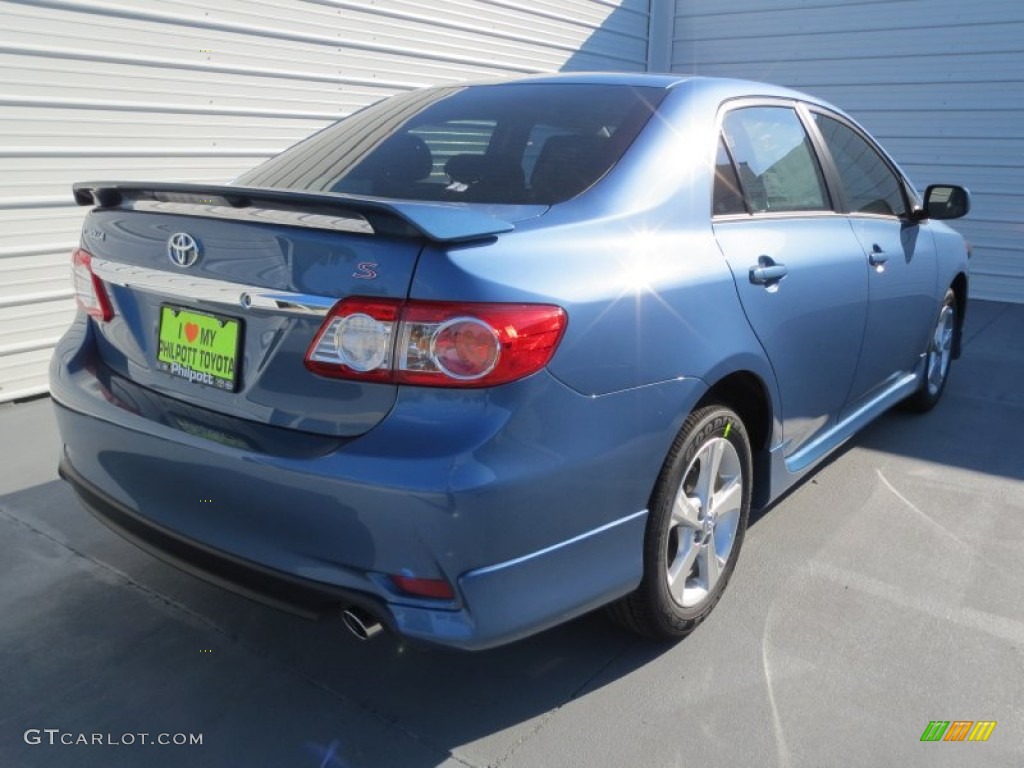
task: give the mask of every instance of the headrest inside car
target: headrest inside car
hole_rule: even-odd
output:
[[[403,183],[419,181],[430,175],[433,165],[432,153],[424,140],[418,136],[406,133],[396,135],[384,142],[375,152],[381,159],[381,175],[388,180]]]
[[[537,202],[552,203],[568,199],[578,194],[603,175],[611,164],[610,139],[605,136],[570,135],[566,136],[552,136],[544,143],[531,175],[531,187]]]
[[[484,177],[486,160],[485,156],[480,154],[459,154],[451,157],[445,164],[445,172],[451,180],[469,185],[477,183]]]

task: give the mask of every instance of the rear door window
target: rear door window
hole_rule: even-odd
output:
[[[832,210],[819,163],[802,123],[793,108],[776,106],[738,108],[728,112],[723,121],[722,134],[735,163],[735,169],[747,208],[752,213],[770,213]]]

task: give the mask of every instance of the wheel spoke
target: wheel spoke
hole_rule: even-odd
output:
[[[706,445],[700,454],[700,471],[695,490],[703,509],[708,509],[718,475],[725,444],[724,440],[715,439]]]
[[[714,535],[714,544],[716,553],[723,562],[727,562],[732,549],[738,527],[742,502],[742,486],[741,481],[737,478],[716,495],[716,523]]]
[[[944,352],[951,350],[952,346],[953,332],[953,328],[947,323],[941,334],[940,349]]]
[[[704,545],[700,549],[697,560],[703,587],[710,593],[717,583],[721,573],[721,568],[715,547],[714,534],[712,534]]]
[[[936,390],[941,383],[942,377],[942,361],[941,356],[937,353],[933,352],[928,361],[928,380],[933,390]]]
[[[742,484],[741,479],[738,475],[730,477],[720,489],[714,494],[711,507],[720,525],[723,516],[727,516],[739,510],[742,502]]]
[[[671,521],[673,526],[681,526],[691,529],[699,529],[700,527],[698,516],[700,505],[700,500],[687,496],[684,490],[680,488],[675,500],[672,511]]]
[[[698,548],[691,538],[686,549],[680,547],[681,551],[677,555],[674,561],[668,567],[668,584],[670,592],[675,600],[680,604],[684,604],[684,593],[686,589],[686,583],[689,577],[698,552]]]

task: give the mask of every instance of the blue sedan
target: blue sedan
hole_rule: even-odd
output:
[[[52,358],[51,388],[63,442],[60,471],[89,511],[138,546],[202,578],[302,615],[339,617],[361,639],[383,631],[448,647],[481,649],[520,639],[603,605],[618,623],[651,638],[680,639],[709,616],[736,565],[750,512],[768,506],[863,426],[896,403],[923,412],[937,404],[958,351],[968,292],[968,246],[943,221],[968,213],[969,193],[958,185],[930,185],[922,196],[876,142],[847,114],[814,97],[759,83],[685,76],[581,74],[426,89],[394,96],[334,124],[225,185],[123,182],[76,183],[75,200],[90,207],[72,263],[79,313]]]

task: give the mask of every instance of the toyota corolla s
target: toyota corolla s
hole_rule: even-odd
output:
[[[750,510],[764,508],[864,425],[897,402],[924,411],[940,400],[959,341],[967,299],[968,247],[944,222],[969,211],[963,187],[935,184],[920,195],[889,156],[848,115],[814,97],[758,83],[682,76],[568,75],[421,90],[389,98],[328,127],[225,185],[123,182],[76,183],[75,198],[90,209],[71,266],[80,313],[55,352],[50,378],[63,444],[61,474],[98,518],[155,556],[243,594],[309,615],[339,615],[362,638],[386,628],[404,637],[475,650],[519,639],[603,605],[628,628],[655,638],[682,638],[711,612],[737,563]]]

